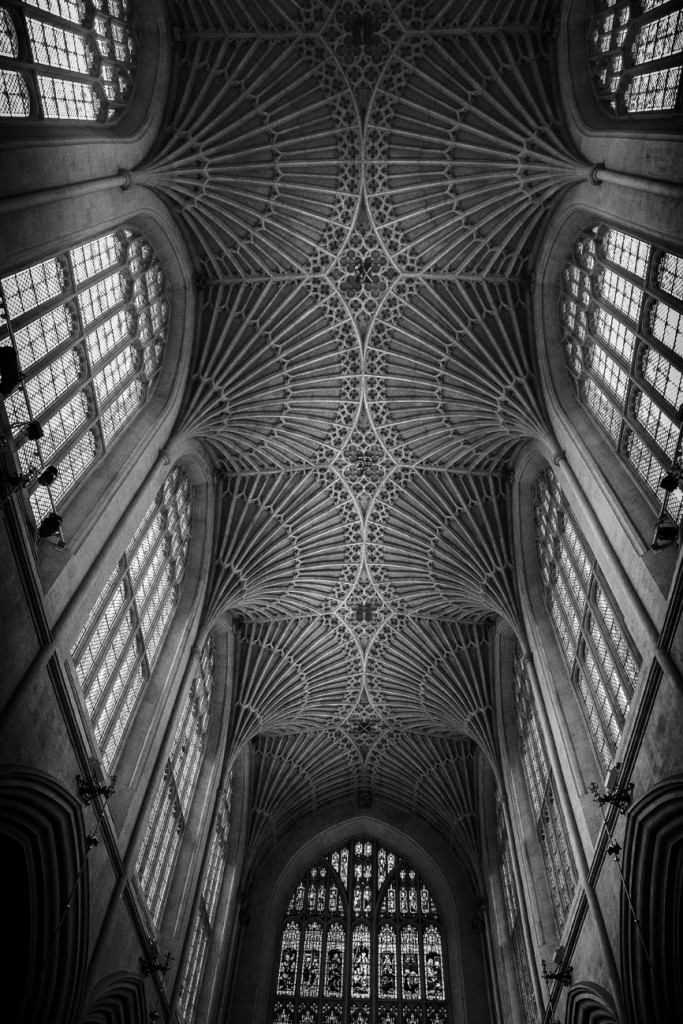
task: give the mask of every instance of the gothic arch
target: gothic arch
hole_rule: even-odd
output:
[[[623,893],[621,901],[621,945],[622,969],[628,1013],[633,1024],[645,1020],[660,1021],[680,1019],[683,1012],[683,981],[680,970],[683,941],[683,775],[675,775],[654,787],[629,810],[624,840],[623,859],[625,877],[642,933],[642,941]],[[654,974],[649,967],[644,945],[654,966]]]
[[[11,910],[6,926],[12,940],[8,947],[14,969],[6,977],[15,980],[17,987],[14,992],[6,990],[5,998],[11,1019],[19,1019],[23,1008],[27,1024],[34,1024],[47,1019],[69,1024],[77,1017],[86,965],[88,920],[87,869],[70,899],[70,909],[64,914],[69,894],[85,856],[85,831],[80,805],[74,795],[44,773],[21,766],[5,765],[0,770],[0,843],[3,848]]]
[[[140,978],[123,972],[118,972],[107,977],[95,987],[89,998],[87,1007],[82,1017],[82,1024],[144,1024],[146,1005],[144,991],[144,984]]]
[[[65,122],[55,124],[47,121],[23,120],[0,124],[0,134],[7,157],[7,182],[15,182],[13,192],[29,192],[71,182],[119,174],[120,168],[134,168],[154,145],[165,107],[172,65],[171,41],[165,5],[159,0],[136,4],[136,29],[138,45],[137,66],[132,96],[124,111],[112,124]]]
[[[429,827],[425,826],[419,843],[401,829],[401,816],[374,805],[372,817],[360,815],[350,801],[336,807],[336,822],[322,827],[315,817],[304,822],[284,838],[279,848],[277,865],[260,863],[258,887],[251,887],[253,864],[242,884],[249,909],[249,931],[243,934],[232,994],[231,1012],[237,1013],[244,998],[246,1005],[253,1005],[253,1022],[266,1021],[275,960],[278,953],[279,930],[292,889],[308,866],[327,851],[356,835],[367,835],[400,850],[423,876],[439,907],[449,954],[449,969],[447,980],[454,1019],[476,1020],[478,1011],[485,1020],[489,995],[482,937],[469,930],[475,908],[474,895],[467,870]],[[253,1003],[249,991],[259,993]]]
[[[607,163],[611,168],[649,175],[653,166],[657,168],[659,177],[673,179],[677,177],[675,156],[671,150],[671,140],[680,134],[683,116],[676,114],[660,117],[653,115],[631,116],[617,120],[611,117],[598,98],[593,85],[587,45],[588,25],[594,0],[572,0],[561,6],[559,30],[556,42],[561,103],[565,112],[568,128],[579,150],[592,162]]]
[[[103,192],[91,218],[85,217],[87,207],[81,195],[42,206],[40,235],[30,209],[7,217],[12,226],[4,238],[14,240],[0,256],[1,273],[11,273],[50,254],[62,251],[128,223],[141,231],[157,255],[165,274],[169,311],[165,353],[153,391],[147,401],[104,458],[97,462],[87,476],[87,487],[79,486],[63,507],[63,528],[70,556],[68,560],[71,577],[66,587],[62,582],[53,594],[54,612],[58,614],[96,556],[102,538],[112,531],[122,515],[121,503],[142,486],[159,448],[164,447],[180,406],[190,362],[190,346],[186,343],[194,328],[195,301],[189,262],[180,232],[162,203],[145,189],[135,188],[128,192],[115,188]],[[45,589],[50,590],[68,561],[48,543],[38,550]],[[24,239],[26,250],[18,248]]]
[[[566,1006],[566,1024],[618,1024],[616,1012],[613,1001],[608,992],[597,985],[592,983],[584,983],[571,986],[569,993]]]
[[[618,534],[620,555],[633,579],[637,579],[651,617],[656,622],[664,609],[664,597],[675,565],[675,552],[648,553],[658,513],[592,417],[576,397],[565,366],[559,312],[559,285],[562,269],[574,242],[584,229],[595,223],[607,223],[640,237],[680,251],[680,238],[683,231],[683,216],[662,198],[604,184],[599,186],[582,185],[558,205],[536,256],[535,266],[534,319],[540,379],[557,439],[586,493],[591,494],[596,513]]]

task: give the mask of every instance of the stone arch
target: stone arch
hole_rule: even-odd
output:
[[[9,897],[5,924],[12,939],[5,958],[11,957],[3,1003],[10,1019],[35,1024],[47,1020],[69,1024],[77,1018],[85,972],[88,923],[87,866],[81,876],[81,882],[71,891],[85,857],[85,830],[80,806],[75,796],[46,774],[23,766],[5,765],[0,770],[0,843],[7,877]]]
[[[618,1024],[616,1012],[613,1001],[608,992],[597,985],[592,983],[583,983],[572,986],[568,996],[566,1007],[566,1018],[567,1024]]]
[[[34,191],[64,183],[117,174],[120,168],[134,168],[142,160],[153,144],[160,126],[170,81],[172,61],[170,34],[164,4],[157,0],[137,5],[135,28],[138,44],[137,68],[131,99],[119,117],[111,124],[33,120],[11,121],[0,125],[0,132],[7,158],[8,180],[17,182],[17,191]],[[31,158],[26,160],[26,144],[31,147]]]
[[[146,1007],[143,981],[138,977],[123,972],[119,972],[106,977],[91,993],[87,1008],[82,1017],[82,1024],[144,1024]]]
[[[631,1022],[676,1020],[683,1016],[683,979],[679,970],[683,949],[683,916],[681,912],[683,892],[683,773],[664,780],[633,806],[629,812],[624,840],[623,860],[625,879],[640,926],[635,925],[628,902],[622,893],[621,906],[621,952],[627,1011]],[[655,968],[650,968],[648,956]]]
[[[560,99],[572,137],[582,153],[592,162],[605,162],[611,167],[638,174],[650,175],[656,166],[661,177],[675,178],[675,155],[671,152],[670,139],[680,133],[683,120],[680,114],[631,116],[617,120],[610,115],[598,98],[593,85],[587,45],[588,25],[591,17],[593,0],[572,0],[562,6],[556,44]]]
[[[648,552],[658,514],[655,508],[586,408],[578,400],[566,369],[560,340],[559,289],[560,275],[572,245],[584,229],[595,223],[608,223],[654,243],[680,251],[680,238],[683,231],[683,215],[663,198],[615,186],[586,184],[578,187],[558,205],[536,254],[533,313],[540,380],[555,434],[586,493],[590,494],[596,513],[620,535],[619,549],[631,576],[638,581],[652,617],[656,619],[663,609],[662,591],[668,587],[675,562],[675,552]]]

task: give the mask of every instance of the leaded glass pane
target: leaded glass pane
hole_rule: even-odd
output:
[[[13,424],[19,459],[24,471],[33,465],[56,464],[60,475],[49,490],[32,485],[29,492],[36,519],[60,507],[94,462],[104,456],[114,438],[129,422],[149,396],[163,348],[163,326],[155,332],[148,328],[144,340],[140,335],[138,316],[132,310],[128,300],[131,288],[137,288],[137,303],[145,316],[164,279],[158,261],[143,238],[128,230],[112,232],[0,280],[1,296],[10,320],[19,364],[25,382],[4,401],[9,419]],[[29,442],[20,425],[33,418],[41,422],[44,438]]]
[[[546,469],[538,478],[535,517],[539,558],[549,608],[570,671],[578,684],[578,689],[599,757],[604,760],[606,751],[613,755],[622,732],[638,673],[638,659],[621,623],[614,602],[608,597],[591,552],[579,531],[571,509],[564,498],[550,469]],[[557,567],[553,574],[544,572],[550,540]],[[581,575],[571,571],[574,565],[581,565]]]
[[[24,117],[32,112],[29,90],[23,76],[31,77],[38,100],[34,115],[42,118],[83,121],[110,121],[125,105],[131,90],[135,70],[137,46],[131,27],[131,5],[112,2],[107,6],[95,4],[94,9],[86,10],[86,4],[69,0],[48,0],[12,5],[26,50],[21,70],[1,69],[0,117]],[[9,65],[20,57],[16,28],[9,13],[4,8],[0,13],[0,54]]]
[[[164,485],[155,503],[149,510],[114,574],[107,583],[72,650],[77,677],[83,691],[97,741],[102,749],[107,766],[111,765],[150,671],[175,603],[175,588],[170,605],[166,596],[165,613],[157,618],[151,643],[145,631],[141,616],[142,577],[131,574],[130,561],[139,550],[148,550],[153,542],[158,543],[159,563],[157,570],[163,575],[174,568],[171,550],[172,530],[167,528],[162,536],[158,524],[166,522],[169,510],[181,507],[189,518],[191,507],[186,475],[175,469],[171,475],[171,486]],[[180,531],[180,519],[176,513],[176,531]],[[186,548],[179,557],[186,558]]]
[[[568,372],[578,383],[578,396],[608,435],[616,452],[636,473],[636,478],[644,484],[645,493],[659,510],[677,522],[681,515],[681,493],[670,495],[659,488],[659,480],[681,459],[681,407],[683,403],[683,260],[675,254],[656,250],[650,243],[603,224],[586,232],[577,240],[563,272],[560,316],[563,327],[562,343]],[[588,275],[588,283],[581,293],[585,318],[580,324],[574,300],[582,275]]]
[[[638,4],[623,0],[615,0],[606,12],[602,3],[594,2],[594,13],[589,32],[588,43],[596,91],[610,112],[617,115],[672,111],[680,109],[680,85],[683,44],[683,14],[679,11],[657,14],[664,0],[643,0]]]
[[[400,855],[373,840],[359,838],[327,855],[309,868],[291,892],[283,925],[279,964],[275,985],[272,1021],[289,1005],[294,1024],[327,1024],[331,1021],[391,1020],[398,1023],[408,1018],[422,1024],[437,1020],[446,1024],[444,948],[436,907],[424,880]],[[429,1007],[437,1005],[440,1016],[429,1015]]]

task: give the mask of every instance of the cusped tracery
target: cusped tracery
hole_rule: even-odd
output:
[[[312,864],[292,892],[284,915],[274,989],[273,1020],[285,1024],[299,1024],[318,1019],[328,1022],[380,1020],[384,1022],[409,1021],[418,1024],[441,1024],[447,1020],[445,946],[437,905],[422,875],[400,854],[378,840],[362,837],[350,839]]]

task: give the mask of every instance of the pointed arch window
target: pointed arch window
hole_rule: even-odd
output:
[[[551,893],[558,929],[561,933],[576,887],[576,868],[568,837],[564,816],[560,807],[555,783],[540,728],[535,703],[521,650],[517,647],[514,658],[514,687],[516,716],[521,759]]]
[[[157,657],[173,616],[188,556],[192,508],[190,480],[181,469],[176,468],[170,474],[137,530],[94,605],[71,651],[77,676],[105,766],[111,768],[125,732]]]
[[[677,112],[681,110],[681,86],[683,66],[683,13],[677,0],[597,0],[590,26],[588,44],[594,82],[598,95],[609,111],[616,116],[650,113]]]
[[[198,668],[186,699],[163,776],[157,791],[136,863],[136,871],[155,924],[159,923],[166,893],[194,794],[203,755],[211,708],[214,680],[214,641],[209,637],[201,654]]]
[[[133,0],[3,0],[0,10],[0,117],[91,122],[112,121],[125,106],[132,91],[136,62],[137,45],[132,25],[133,15]]]
[[[581,700],[599,759],[606,768],[611,763],[629,710],[639,670],[639,658],[622,622],[620,612],[607,587],[591,550],[580,532],[572,512],[552,471],[547,467],[536,480],[535,520],[537,552],[549,610],[573,681]]]
[[[617,453],[633,471],[641,487],[654,504],[678,523],[683,515],[683,495],[679,490],[667,495],[658,486],[662,476],[680,461],[683,423],[683,258],[603,223],[584,232],[576,242],[562,274],[560,309],[566,363],[580,398],[608,436]]]
[[[123,228],[29,266],[0,280],[0,345],[14,348],[23,381],[4,401],[23,473],[35,466],[56,465],[60,474],[50,488],[29,487],[31,505],[37,522],[50,512],[59,509],[97,460],[101,459],[149,397],[162,360],[168,312],[163,269],[146,239],[133,229]],[[24,424],[35,419],[42,425],[42,438],[29,441]]]
[[[507,831],[500,792],[496,791],[496,832],[504,900],[508,927],[511,940],[525,1024],[535,1024],[539,1019],[539,1015],[523,933],[518,893],[513,870],[509,836]]]
[[[206,963],[209,944],[214,924],[219,895],[225,870],[228,834],[229,830],[231,789],[229,783],[227,792],[219,798],[218,808],[203,876],[199,900],[191,927],[189,950],[185,965],[178,1007],[184,1024],[192,1024],[196,1017],[198,995]]]
[[[349,1021],[359,1024],[446,1024],[450,1020],[446,1000],[446,970],[443,934],[435,903],[423,879],[402,856],[374,840],[359,837],[330,852],[307,871],[291,894],[280,935],[271,1020],[274,1024],[339,1024]]]

